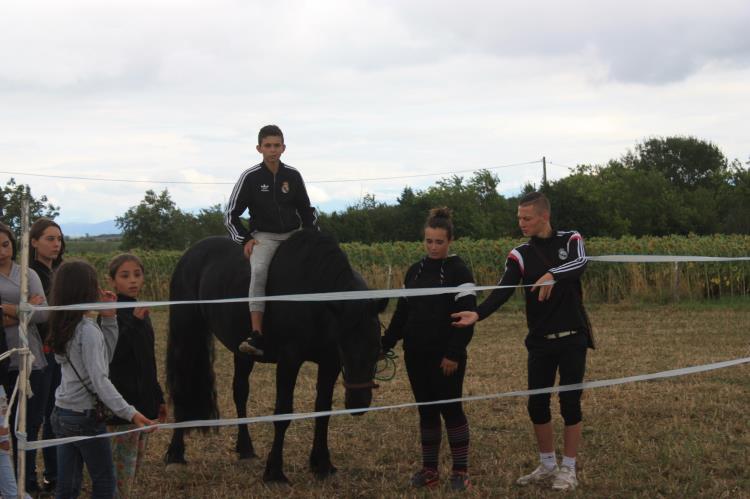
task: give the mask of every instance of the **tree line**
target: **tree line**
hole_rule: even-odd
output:
[[[562,228],[575,228],[585,235],[611,237],[680,234],[750,234],[750,171],[737,159],[730,162],[715,144],[692,137],[647,138],[621,157],[600,165],[578,165],[568,176],[552,182],[526,185],[518,196],[505,197],[498,192],[500,182],[495,173],[481,169],[468,178],[455,175],[422,190],[405,187],[394,204],[380,202],[371,194],[344,210],[320,214],[320,227],[335,234],[341,242],[413,241],[421,238],[421,229],[428,210],[436,206],[449,206],[453,211],[457,237],[488,239],[518,235],[516,211],[518,197],[534,189],[546,192],[553,206],[553,225]],[[222,207],[217,204],[192,213],[178,209],[166,189],[159,194],[149,189],[143,199],[115,220],[122,233],[122,249],[183,249],[209,235],[225,234]],[[19,221],[21,197],[30,193],[11,179],[2,191],[3,221],[17,229]],[[38,200],[32,199],[32,219],[41,216],[55,217],[60,211],[43,196]]]
[[[739,160],[729,161],[715,144],[690,137],[648,138],[619,159],[614,159],[603,165],[578,165],[567,177],[538,186],[527,184],[519,195],[538,189],[546,193],[553,207],[553,225],[562,228],[575,228],[585,235],[611,237],[680,234],[750,234],[750,173]],[[497,192],[499,178],[487,170],[482,170],[467,179],[456,175],[418,192],[406,186],[394,205],[383,203],[370,196],[343,211],[321,215],[321,225],[333,231],[341,241],[371,242],[419,239],[426,212],[432,207],[444,205],[453,209],[457,237],[488,239],[519,234],[516,222],[517,197],[504,197]]]

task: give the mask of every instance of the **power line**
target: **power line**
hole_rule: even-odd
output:
[[[573,167],[566,165],[554,162],[549,161],[547,162],[549,165],[556,166],[566,168],[571,169],[569,170],[573,170],[577,167]]]
[[[20,172],[4,171],[0,171],[0,173],[13,175],[37,177],[59,179],[93,181],[111,182],[134,183],[163,184],[191,184],[208,185],[233,184],[236,182],[227,182],[223,181],[219,182],[199,182],[168,180],[146,180],[128,179],[108,178],[73,176],[55,175]]]
[[[70,180],[96,181],[107,182],[132,183],[159,184],[207,185],[233,185],[237,182],[222,181],[208,182],[178,181],[180,180],[147,180],[91,177],[64,175],[54,175],[22,172],[4,171],[0,171],[1,174]],[[452,174],[472,172],[480,170],[491,170],[536,164],[540,163],[541,159],[525,162],[508,164],[483,168],[459,170],[421,174],[381,177],[339,179],[307,180],[306,184],[327,183],[363,182],[372,181],[392,180],[446,175]]]
[[[437,173],[432,173],[385,177],[362,178],[358,179],[342,179],[330,180],[306,181],[306,183],[325,183],[348,182],[372,181],[424,177],[446,175],[450,174],[474,172],[480,170],[490,170],[506,168],[518,166],[522,166],[539,163],[540,159],[528,162],[516,163],[484,168],[459,170]]]

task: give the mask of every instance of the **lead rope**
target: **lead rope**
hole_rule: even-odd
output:
[[[398,357],[392,348],[387,351],[382,353],[382,358],[379,358],[376,364],[374,379],[378,381],[390,381],[395,377],[397,369],[396,360]],[[381,322],[381,332],[385,331],[385,327]],[[381,374],[384,372],[389,374]]]
[[[374,378],[379,381],[390,381],[395,377],[397,369],[396,360],[398,357],[396,353],[391,349],[383,353],[383,358],[378,360],[376,367],[376,373]],[[385,372],[387,374],[381,374]]]

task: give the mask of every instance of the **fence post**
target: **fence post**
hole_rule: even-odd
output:
[[[30,318],[30,313],[28,309],[28,274],[29,252],[29,200],[27,196],[22,200],[21,217],[21,266],[20,289],[19,318],[19,347],[23,350],[19,351],[19,360],[18,393],[16,419],[18,429],[16,433],[17,451],[17,474],[18,478],[17,489],[19,498],[25,497],[26,461],[26,430],[27,392],[29,372],[28,325]]]
[[[679,263],[674,261],[673,268],[673,301],[678,303],[679,299],[679,292],[680,280]]]

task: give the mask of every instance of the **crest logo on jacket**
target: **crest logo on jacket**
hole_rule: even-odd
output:
[[[560,260],[564,260],[567,259],[568,255],[568,253],[565,248],[560,248],[558,251],[558,256]]]
[[[262,184],[260,187],[261,192],[269,192],[269,185],[267,184]]]
[[[289,193],[290,188],[289,183],[288,181],[284,181],[281,185],[281,192],[285,194]]]

